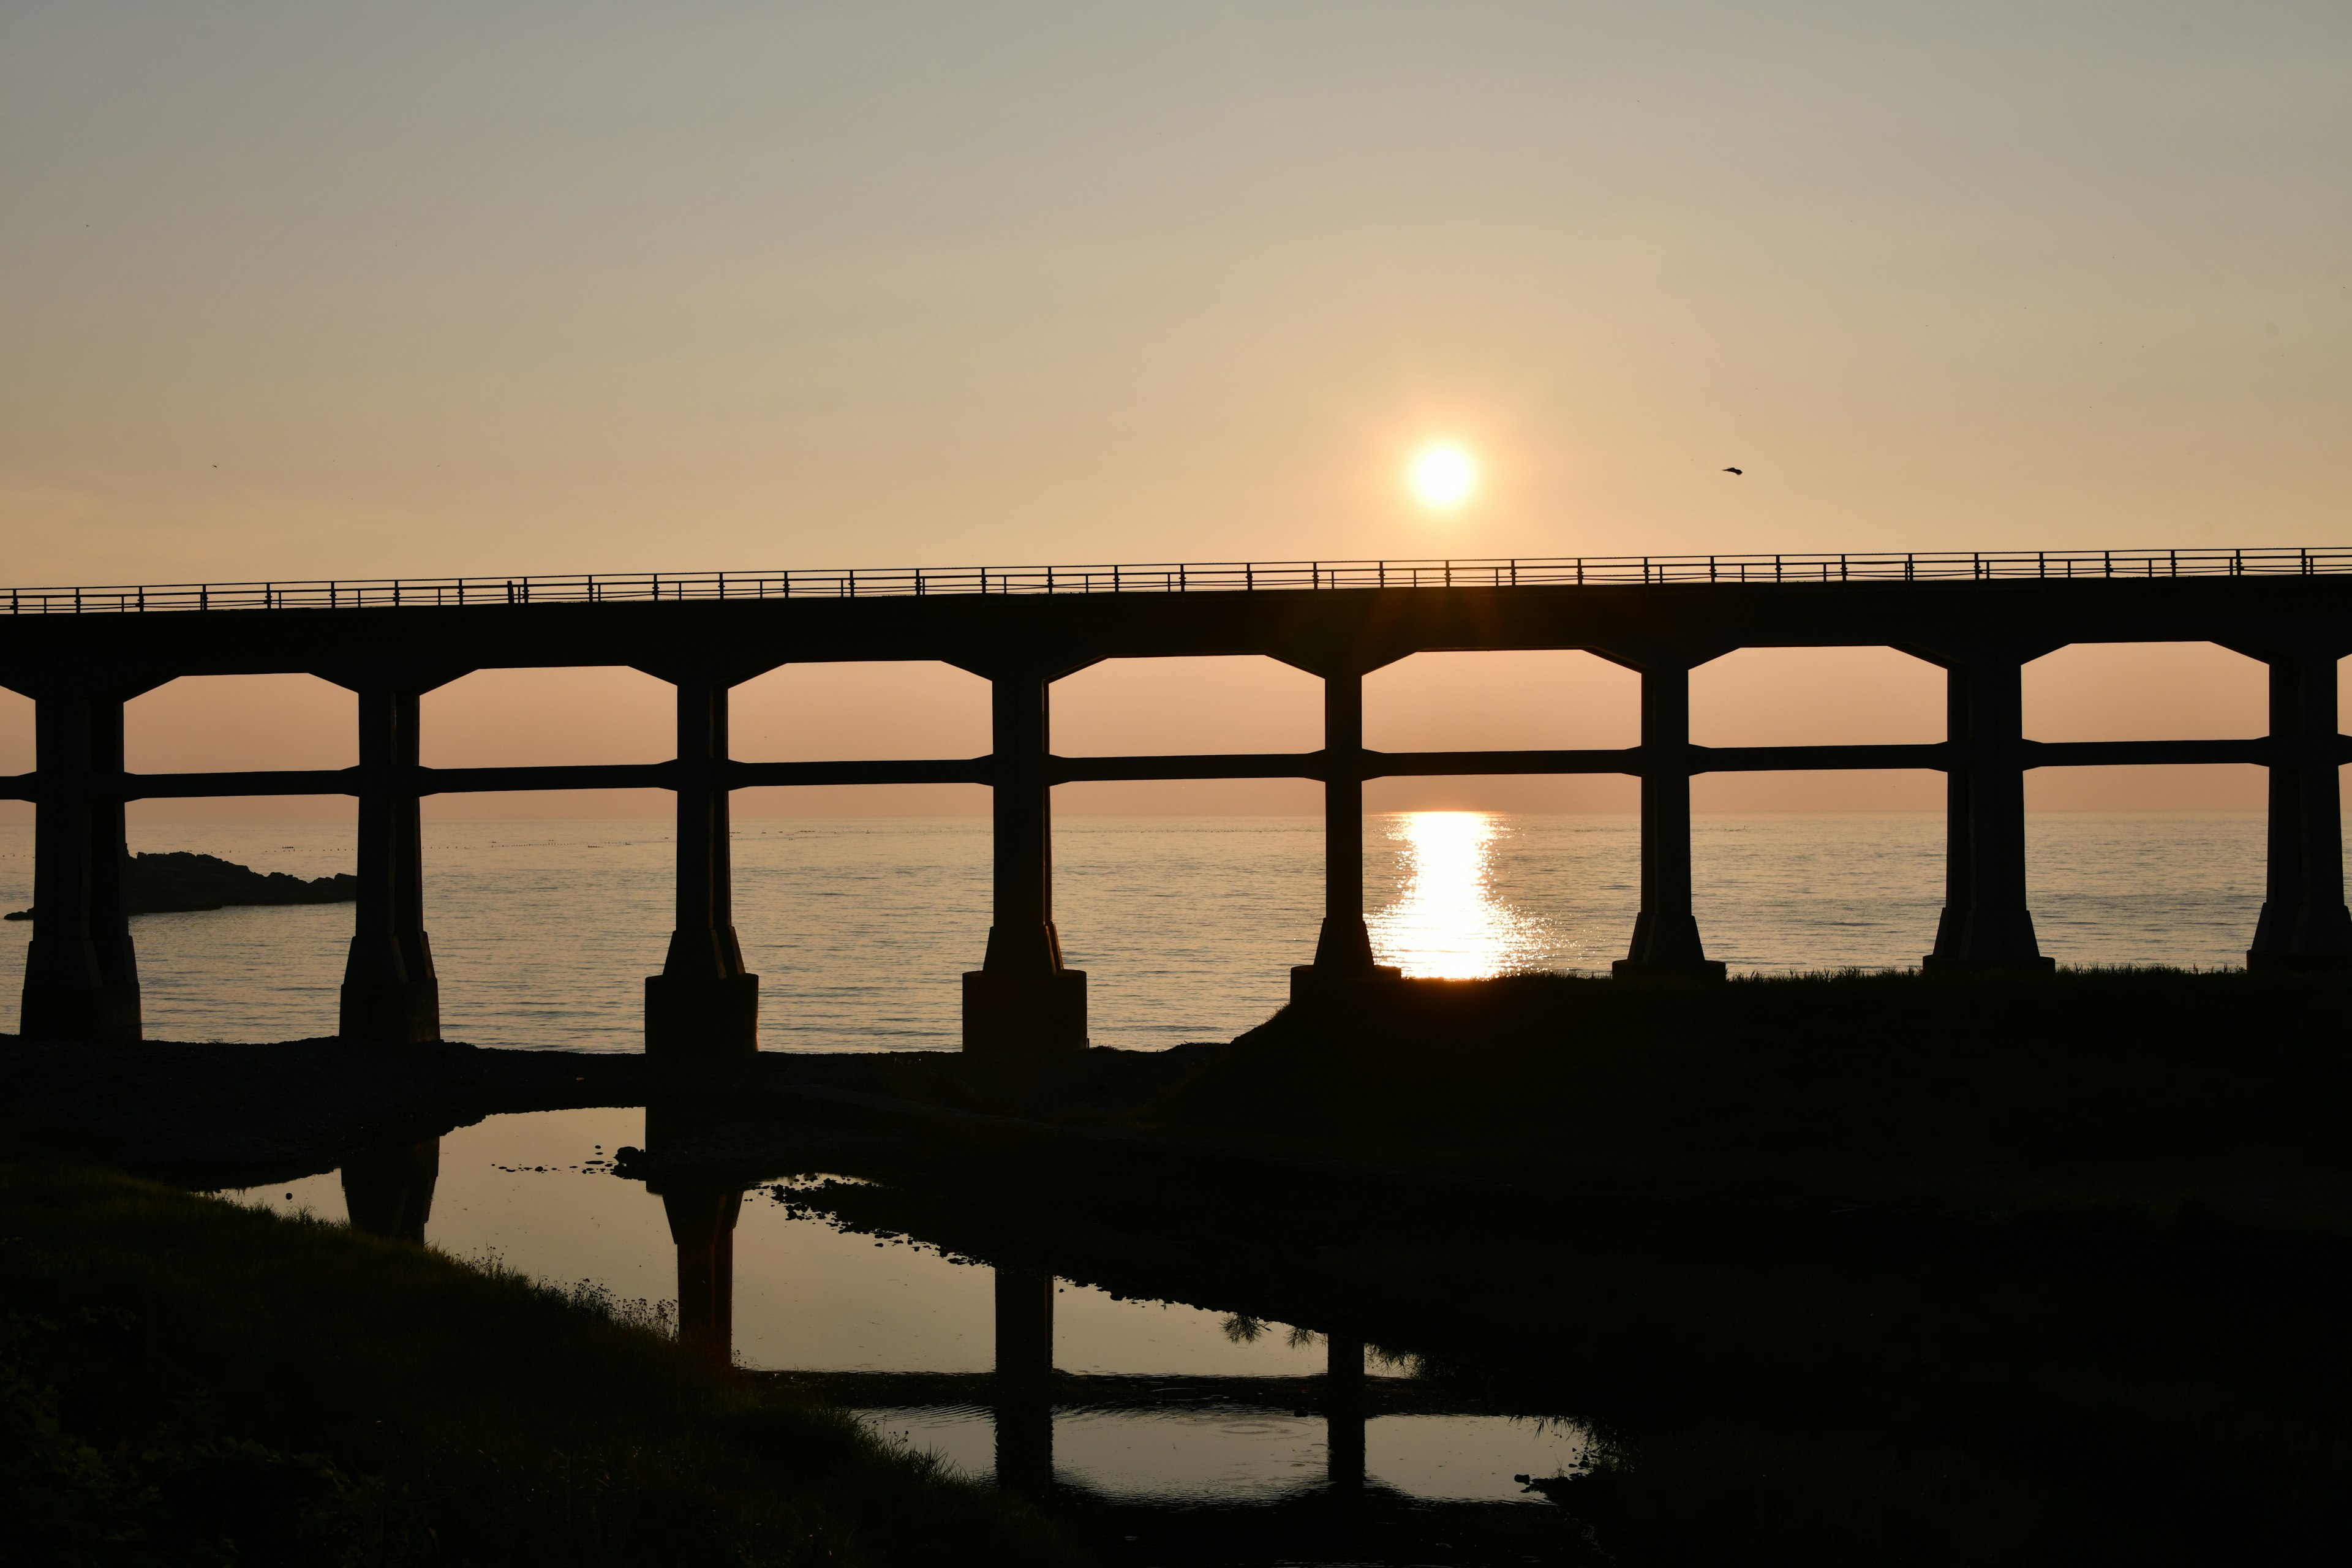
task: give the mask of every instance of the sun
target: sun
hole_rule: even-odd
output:
[[[1435,510],[1452,510],[1463,505],[1475,491],[1480,475],[1475,457],[1462,446],[1452,442],[1435,442],[1424,447],[1414,454],[1406,470],[1409,487],[1421,503]]]

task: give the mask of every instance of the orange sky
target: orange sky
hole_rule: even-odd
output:
[[[1400,5],[796,7],[221,4],[136,9],[22,1],[0,12],[0,539],[14,584],[1003,562],[2339,542],[2352,485],[2352,10],[2338,5]],[[1374,745],[1612,744],[1632,738],[1631,679],[1579,656],[1416,659],[1372,682]],[[1933,739],[1937,674],[1897,655],[1750,654],[1701,671],[1699,740]],[[1058,697],[1058,742],[1068,751],[1314,745],[1312,688],[1289,671],[1092,670]],[[739,753],[772,757],[982,750],[977,686],[952,671],[786,670],[743,694]],[[641,676],[478,675],[427,704],[433,761],[554,761],[660,755],[666,705]],[[2260,672],[2219,650],[2068,650],[2029,673],[2030,727],[2043,738],[2256,733]],[[347,698],[315,684],[215,682],[142,698],[133,713],[133,759],[157,768],[348,761]],[[2034,775],[2043,807],[2255,806],[2251,769]],[[1703,808],[1932,807],[1932,777],[1705,779]],[[1623,780],[1378,784],[1380,805],[1626,806]],[[1074,787],[1067,809],[1286,809],[1312,800],[1304,784]],[[1444,434],[1478,453],[1485,489],[1447,518],[1414,506],[1399,478],[1415,444]],[[798,808],[934,809],[975,804],[952,792],[835,792]],[[29,721],[0,700],[0,768],[25,766]],[[482,799],[439,809],[537,811],[550,803]]]

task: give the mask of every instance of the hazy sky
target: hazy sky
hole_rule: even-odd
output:
[[[2352,474],[2352,7],[2342,5],[10,5],[0,8],[0,524],[14,584],[1135,559],[2341,542]],[[1936,678],[1888,656],[1725,668],[1699,690],[1759,739],[1932,738]],[[2258,731],[2259,671],[2202,651],[2187,664],[2063,657],[2037,679],[2081,733],[2146,713],[2137,733]],[[1628,714],[1608,672],[1556,689],[1536,663],[1507,681],[1395,671],[1387,702],[1402,745],[1480,710],[1496,721],[1453,744],[1596,743]],[[880,749],[888,732],[980,750],[953,672],[833,673],[830,696],[777,708],[765,753]],[[1313,745],[1311,708],[1280,672],[1096,671],[1064,695],[1066,749],[1191,749],[1189,733],[1075,743],[1158,690],[1180,730],[1207,679],[1233,680],[1251,743]],[[451,742],[551,760],[638,749],[623,675],[566,678],[577,732],[520,735],[486,675],[438,699]],[[290,708],[226,689],[147,698],[163,766],[249,731],[248,755],[310,742]],[[1487,489],[1444,521],[1410,505],[1398,475],[1414,444],[1444,433],[1480,454]],[[2216,775],[2071,804],[2255,803],[2254,778]],[[1806,800],[1860,805],[1866,781],[1804,782]],[[1582,784],[1492,795],[1496,804],[1585,801]],[[21,713],[0,703],[0,752],[23,751]],[[1795,805],[1780,780],[1726,801]]]

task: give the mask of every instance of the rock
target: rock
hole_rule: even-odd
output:
[[[264,873],[214,857],[187,851],[131,855],[126,861],[126,890],[130,914],[208,910],[232,906],[301,905],[354,901],[358,891],[358,878],[349,873],[307,880],[283,873]],[[35,919],[34,909],[10,912],[4,918],[12,921]]]

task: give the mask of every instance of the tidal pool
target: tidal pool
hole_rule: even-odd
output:
[[[811,1173],[747,1189],[712,1237],[683,1247],[665,1197],[612,1171],[617,1151],[647,1141],[644,1110],[599,1109],[499,1116],[334,1172],[223,1195],[272,1209],[404,1231],[457,1258],[490,1262],[557,1286],[597,1289],[754,1374],[855,1411],[884,1439],[932,1453],[965,1474],[1084,1509],[1232,1517],[1223,1547],[1216,1531],[1163,1560],[1251,1560],[1254,1517],[1339,1493],[1446,1521],[1441,1542],[1418,1529],[1386,1532],[1395,1552],[1418,1560],[1528,1562],[1525,1526],[1558,1509],[1524,1480],[1574,1473],[1594,1451],[1586,1427],[1450,1394],[1423,1378],[1418,1361],[1316,1331],[1171,1300],[1129,1299],[1030,1268],[1001,1270],[915,1237],[862,1235],[812,1206]],[[1290,1529],[1263,1545],[1282,1561],[1390,1561],[1359,1527],[1321,1552]],[[1497,1509],[1514,1516],[1507,1552],[1482,1552],[1478,1521]],[[1149,1522],[1117,1542],[1146,1542]]]

